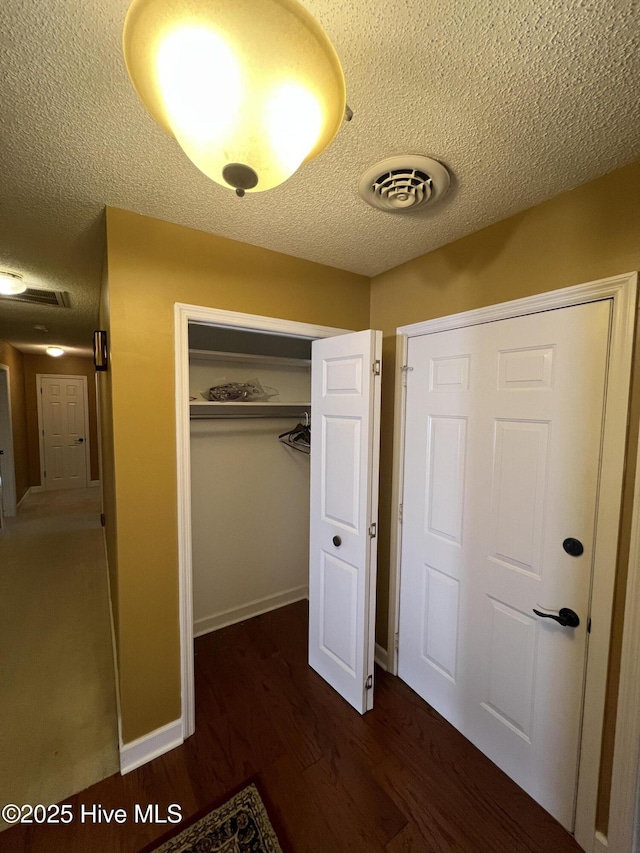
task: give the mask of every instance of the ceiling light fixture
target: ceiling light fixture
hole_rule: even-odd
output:
[[[23,281],[22,275],[5,271],[0,271],[0,294],[5,295],[16,295],[25,292],[27,288]]]
[[[328,146],[339,129],[346,110],[345,80],[339,58],[323,28],[297,0],[200,0],[182,4],[171,0],[134,0],[127,13],[123,34],[124,59],[134,88],[153,118],[177,141],[186,154],[203,173],[222,186],[234,188],[238,196],[270,189],[286,181],[303,163],[311,160]]]
[[[64,355],[64,349],[60,347],[56,346],[48,346],[46,349],[46,353],[50,356],[55,357],[59,357]]]

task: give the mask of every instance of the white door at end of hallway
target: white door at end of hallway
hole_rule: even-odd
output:
[[[87,487],[87,448],[86,423],[87,393],[86,378],[81,376],[41,376],[40,381],[44,486],[47,490],[59,489],[82,488]]]

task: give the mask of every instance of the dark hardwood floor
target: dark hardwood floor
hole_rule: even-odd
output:
[[[179,748],[124,777],[115,775],[71,798],[75,819],[69,826],[17,826],[0,834],[0,848],[5,853],[59,851],[134,853],[168,829],[162,825],[133,823],[133,805],[158,804],[162,815],[170,803],[179,803],[184,817],[224,799],[225,794],[255,776],[286,851],[317,853],[381,851],[400,853],[406,851],[492,853],[536,851],[579,851],[579,847],[560,825],[397,678],[377,670],[375,709],[361,718],[306,665],[307,607],[299,603],[199,638],[196,642],[197,733]],[[80,807],[101,804],[105,809],[124,808],[130,817],[124,825],[80,823]]]

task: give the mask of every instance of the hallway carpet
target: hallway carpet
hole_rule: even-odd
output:
[[[105,559],[100,518],[100,496],[97,488],[30,494],[22,503],[16,518],[6,520],[5,534],[0,537],[0,803],[54,804],[119,770],[115,687]]]

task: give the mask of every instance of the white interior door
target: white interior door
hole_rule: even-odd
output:
[[[86,454],[87,450],[86,421],[86,381],[85,377],[43,376],[40,378],[41,388],[42,439],[44,484],[46,489],[57,489],[82,488],[87,486]]]
[[[568,829],[573,829],[600,454],[611,302],[603,301],[409,339],[407,384],[399,648],[399,675]],[[580,618],[578,627],[564,626],[533,611],[558,615],[561,608],[571,608]]]
[[[312,410],[309,629],[309,664],[361,714],[373,707],[374,635],[376,584],[376,565],[380,396],[381,332],[369,330],[315,341],[312,346]]]

